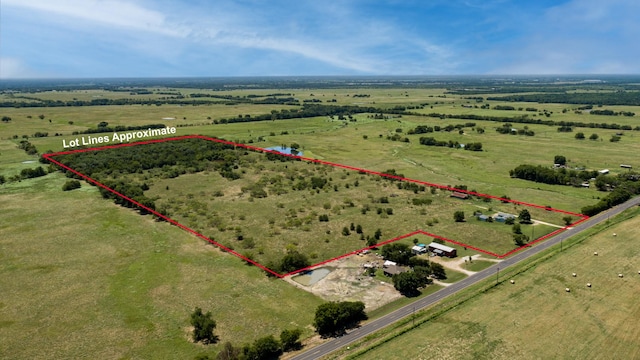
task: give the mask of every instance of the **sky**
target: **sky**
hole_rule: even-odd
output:
[[[640,74],[640,20],[640,0],[342,0],[333,1],[301,0],[1,0],[0,5],[0,79],[23,78],[188,77],[253,76],[386,75],[584,74]]]

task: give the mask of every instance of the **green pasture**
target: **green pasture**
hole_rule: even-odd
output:
[[[285,163],[269,161],[263,155],[254,153],[241,160],[239,171],[243,178],[236,180],[225,179],[215,172],[188,174],[171,179],[163,179],[153,172],[129,176],[149,185],[148,197],[156,199],[156,207],[163,213],[204,235],[263,264],[276,263],[287,252],[294,249],[307,255],[313,263],[333,258],[367,246],[366,237],[372,237],[378,228],[383,232],[380,242],[417,230],[424,230],[468,245],[499,254],[515,249],[512,239],[512,226],[497,222],[491,223],[479,221],[473,217],[474,211],[492,215],[500,211],[518,214],[521,209],[529,208],[534,220],[547,221],[551,224],[522,225],[522,231],[533,239],[560,228],[562,214],[524,206],[497,202],[490,204],[478,198],[463,200],[451,198],[449,191],[431,189],[426,186],[417,194],[412,191],[397,188],[405,182],[386,180],[377,175],[360,174],[356,171],[298,161]],[[314,177],[325,179],[329,183],[321,189],[294,190],[297,183]],[[464,210],[468,221],[458,223],[453,221],[453,212]],[[426,205],[413,205],[413,199],[424,199],[432,203]],[[252,195],[252,188],[264,189],[264,197]],[[320,215],[328,215],[329,222],[318,221]],[[357,226],[363,227],[361,235],[355,232]],[[349,234],[342,233],[344,228],[349,228]]]
[[[640,280],[636,266],[640,258],[636,228],[640,225],[640,210],[634,209],[624,215],[627,220],[603,230],[578,244],[570,247],[562,253],[515,276],[504,275],[516,282],[512,284],[505,280],[498,286],[487,291],[397,337],[393,337],[351,359],[404,359],[411,358],[430,359],[453,358],[459,359],[556,358],[564,359],[587,358],[634,358],[640,355],[636,342],[640,333],[633,319],[640,315],[640,309],[635,301]]]
[[[73,358],[165,358],[170,354],[183,358],[192,358],[201,353],[215,354],[220,345],[206,347],[189,342],[189,315],[196,306],[211,312],[218,325],[216,332],[222,342],[231,341],[237,344],[271,334],[278,336],[283,329],[300,327],[308,337],[315,307],[323,301],[280,280],[267,278],[260,269],[246,265],[233,256],[222,252],[178,228],[140,215],[101,199],[96,188],[84,184],[81,189],[65,193],[61,189],[66,177],[56,173],[44,177],[0,186],[0,198],[4,199],[0,212],[3,220],[0,226],[0,285],[3,295],[0,304],[0,357],[16,359]]]
[[[0,357],[15,359],[62,358],[193,358],[201,353],[215,356],[220,346],[193,345],[189,340],[188,315],[197,306],[213,312],[220,340],[241,344],[289,328],[302,327],[305,337],[312,336],[313,311],[322,300],[281,280],[267,278],[261,270],[246,264],[180,229],[103,200],[96,189],[83,182],[81,189],[63,193],[64,176],[57,172],[44,177],[1,185],[0,261]],[[535,132],[535,137],[497,134],[500,122],[408,116],[373,119],[371,114],[356,114],[352,123],[326,117],[213,125],[213,120],[298,108],[284,105],[213,104],[197,106],[153,105],[34,108],[0,108],[0,116],[11,116],[11,122],[0,122],[0,174],[8,178],[40,163],[16,147],[24,134],[42,152],[64,150],[61,142],[81,136],[72,134],[108,121],[109,125],[136,126],[161,123],[177,127],[177,135],[201,134],[266,147],[300,143],[304,156],[382,172],[393,169],[411,179],[450,186],[466,185],[469,190],[574,212],[607,194],[590,189],[548,185],[510,178],[508,171],[521,164],[552,166],[554,155],[565,155],[570,166],[621,173],[620,163],[639,168],[640,132],[626,130],[617,144],[608,140],[619,131],[575,127],[571,133],[558,133],[556,125],[512,124],[517,130],[526,126]],[[611,228],[514,277],[515,284],[504,283],[370,352],[360,358],[634,358],[640,356],[636,345],[640,332],[632,319],[640,317],[636,304],[639,254],[634,230],[640,224],[637,210],[632,219]],[[240,188],[260,178],[261,172],[247,166],[245,180],[229,185],[214,172],[186,175],[173,179],[152,179],[150,193],[171,206],[175,218],[241,253],[251,252],[263,261],[278,257],[292,246],[318,260],[366,246],[356,233],[344,237],[340,231],[351,222],[362,225],[366,236],[381,228],[384,240],[419,229],[501,253],[514,248],[510,225],[482,223],[472,217],[473,211],[518,213],[524,206],[491,201],[451,199],[446,191],[419,193],[434,200],[430,206],[409,205],[413,192],[396,189],[395,184],[339,169],[326,170],[340,186],[338,192],[287,194],[249,201]],[[520,117],[639,126],[640,106],[605,106],[601,109],[636,112],[634,117],[575,114],[576,105],[487,101],[492,106],[533,107],[553,113],[548,117],[535,112],[463,108],[476,103],[459,95],[444,94],[445,89],[281,89],[216,91],[195,89],[172,89],[186,95],[198,92],[225,95],[288,93],[301,100],[318,99],[324,104],[373,106],[382,108],[428,104],[417,113],[471,114]],[[134,95],[94,90],[22,94],[60,100],[127,97],[150,98],[169,95]],[[483,152],[419,145],[421,135],[462,143],[482,142]],[[476,122],[475,128],[408,136],[407,132],[419,125],[443,126]],[[563,226],[562,214],[529,208],[533,219]],[[523,234],[536,238],[557,228],[549,225],[522,225]],[[404,298],[368,313],[372,319],[414,300]],[[245,249],[234,233],[239,226],[243,235],[256,241],[254,249]],[[294,210],[298,220],[309,216],[313,223],[292,227],[286,224]],[[478,260],[462,266],[474,272],[490,266],[489,262]],[[374,204],[368,195],[378,197],[398,193],[385,204]],[[576,132],[599,135],[598,141],[574,139]],[[376,207],[393,207],[393,214],[385,218],[376,214]],[[452,215],[457,210],[465,211],[466,223],[454,223]],[[462,257],[478,253],[450,243]],[[212,225],[213,214],[223,221],[225,232]],[[330,215],[330,223],[320,223],[313,213]],[[374,205],[366,216],[359,211],[364,204]],[[396,133],[410,142],[387,140]],[[35,132],[49,132],[49,137],[31,138]],[[420,243],[430,243],[432,238],[418,234]],[[440,289],[433,285],[423,291],[423,295]],[[223,197],[212,196],[217,189],[223,192]],[[358,178],[360,186],[347,188]]]

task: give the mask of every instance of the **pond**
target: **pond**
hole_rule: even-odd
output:
[[[328,275],[332,270],[329,268],[322,267],[324,268],[319,268],[306,272],[301,275],[297,275],[292,278],[295,281],[303,285],[308,286],[312,285],[316,283]]]
[[[267,150],[276,151],[282,153],[282,154],[291,155],[302,156],[304,152],[297,150],[293,150],[293,149],[289,147],[276,146],[274,147],[270,147],[265,149]],[[292,151],[294,152],[296,153],[292,153]]]

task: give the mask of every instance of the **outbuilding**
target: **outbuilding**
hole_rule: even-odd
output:
[[[403,273],[408,271],[408,269],[402,266],[394,265],[389,265],[391,266],[384,267],[383,270],[384,275],[390,277],[397,274]]]
[[[417,255],[424,254],[427,252],[427,248],[423,246],[416,245],[412,247],[412,253],[413,253]]]
[[[444,256],[452,258],[457,256],[457,250],[454,248],[441,244],[435,242],[431,242],[428,246],[429,251],[439,256]]]
[[[456,198],[465,200],[469,198],[470,197],[469,194],[456,191],[455,191],[449,196]]]
[[[511,218],[515,220],[516,216],[511,214],[499,212],[493,217],[496,222],[506,222],[506,220]]]

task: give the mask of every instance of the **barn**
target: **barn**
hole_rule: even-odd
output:
[[[452,258],[457,256],[457,250],[454,248],[441,244],[435,242],[431,242],[428,246],[429,251],[439,256],[444,256]]]

